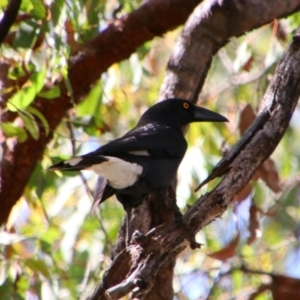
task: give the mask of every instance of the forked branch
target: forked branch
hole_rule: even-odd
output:
[[[155,231],[146,236],[143,243],[137,243],[120,254],[119,256],[131,254],[130,267],[123,283],[119,282],[112,283],[111,279],[115,278],[120,270],[115,263],[105,274],[101,283],[89,300],[102,299],[117,299],[127,294],[129,286],[133,292],[133,296],[142,299],[152,285],[157,273],[162,266],[176,257],[188,244],[196,233],[223,213],[233,198],[245,185],[251,178],[260,165],[268,158],[275,149],[288,126],[300,94],[300,31],[299,29],[278,65],[272,80],[261,103],[257,118],[244,134],[240,141],[236,145],[219,164],[217,168],[223,168],[225,175],[223,179],[214,190],[200,197],[184,216],[182,224],[175,224],[169,229]]]

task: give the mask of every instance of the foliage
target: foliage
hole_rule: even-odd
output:
[[[89,189],[94,189],[96,177],[84,171],[83,176],[44,172],[48,166],[60,159],[93,150],[109,140],[118,137],[132,127],[142,112],[156,101],[167,61],[179,31],[175,31],[144,45],[126,61],[113,65],[92,89],[83,102],[73,107],[69,115],[54,132],[50,131],[48,122],[34,104],[34,99],[38,95],[48,101],[60,95],[60,89],[56,82],[63,79],[68,87],[67,62],[71,51],[97,34],[115,14],[122,14],[135,9],[140,1],[122,1],[123,8],[118,13],[116,1],[54,1],[50,7],[38,0],[27,0],[22,3],[22,15],[1,50],[4,58],[10,63],[9,78],[14,82],[16,91],[12,94],[3,113],[17,113],[19,122],[3,122],[1,126],[7,138],[17,136],[20,142],[24,142],[29,135],[38,140],[40,133],[37,124],[42,124],[46,135],[51,133],[54,137],[42,161],[38,164],[24,193],[12,212],[6,229],[0,232],[1,257],[0,274],[0,289],[1,299],[23,299],[37,296],[41,299],[83,299],[90,294],[104,271],[110,265],[112,246],[117,236],[124,211],[114,198],[107,201],[96,214],[90,215],[92,197]],[[299,113],[298,108],[289,129],[273,157],[276,167],[270,160],[242,194],[237,197],[221,220],[215,221],[198,234],[197,240],[205,245],[201,250],[193,251],[187,250],[179,256],[175,270],[174,288],[178,299],[196,299],[210,295],[215,299],[235,298],[242,293],[248,295],[256,291],[262,284],[270,284],[272,277],[267,275],[277,273],[296,278],[300,278],[299,247],[299,182],[298,175],[300,156],[297,143],[300,134]],[[250,104],[255,109],[260,101],[276,63],[287,45],[296,24],[296,17],[292,16],[285,20],[273,23],[232,41],[216,56],[199,100],[202,105],[227,115],[231,122],[227,126],[210,124],[192,125],[187,135],[190,147],[179,171],[178,204],[183,211],[198,198],[199,194],[192,192],[218,161],[222,154],[220,150],[222,144],[229,148],[237,141],[243,128],[239,118],[243,111],[245,119],[252,114],[245,112],[245,103]],[[200,190],[204,193],[216,185],[216,180]],[[270,299],[270,292],[266,290],[261,294],[260,299]],[[47,88],[50,81],[54,87]],[[11,93],[10,89],[1,93]],[[24,124],[26,131],[19,125]]]

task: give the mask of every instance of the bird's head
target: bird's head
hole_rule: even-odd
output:
[[[143,125],[151,123],[159,123],[164,124],[169,126],[181,128],[186,125],[193,122],[228,122],[227,118],[226,118],[219,114],[204,108],[196,106],[186,100],[180,99],[168,99],[160,102],[156,104],[147,110],[142,116],[138,124],[139,125]]]

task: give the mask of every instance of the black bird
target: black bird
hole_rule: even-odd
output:
[[[202,122],[206,121],[219,122],[223,122],[228,121],[225,117],[204,108],[198,107],[183,99],[168,99],[158,103],[150,108],[144,113],[135,127],[123,136],[104,145],[94,151],[84,155],[75,157],[65,161],[60,162],[50,167],[49,170],[73,171],[77,171],[85,169],[92,170],[97,174],[105,179],[104,184],[98,194],[98,205],[115,194],[117,198],[123,205],[128,214],[131,208],[139,205],[144,198],[152,192],[165,193],[169,185],[174,177],[187,149],[187,143],[184,137],[182,129],[186,125],[193,122]],[[126,220],[130,220],[129,215]]]

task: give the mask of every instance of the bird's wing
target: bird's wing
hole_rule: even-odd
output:
[[[81,156],[74,157],[70,159],[51,166],[49,170],[76,171],[86,169],[92,170],[97,174],[106,178],[110,186],[114,189],[123,189],[133,185],[143,173],[144,165],[142,157],[161,158],[178,158],[181,160],[186,150],[187,144],[181,131],[170,127],[150,124],[143,126],[139,126],[132,130],[122,137],[111,142],[101,147],[97,150]],[[101,190],[99,199],[104,199],[101,193],[103,189]]]
[[[85,156],[92,156],[103,155],[116,156],[118,157],[130,154],[159,157],[183,157],[186,150],[187,144],[181,132],[171,127],[149,124],[144,126],[135,128],[123,136],[101,147],[95,151],[88,154]]]

